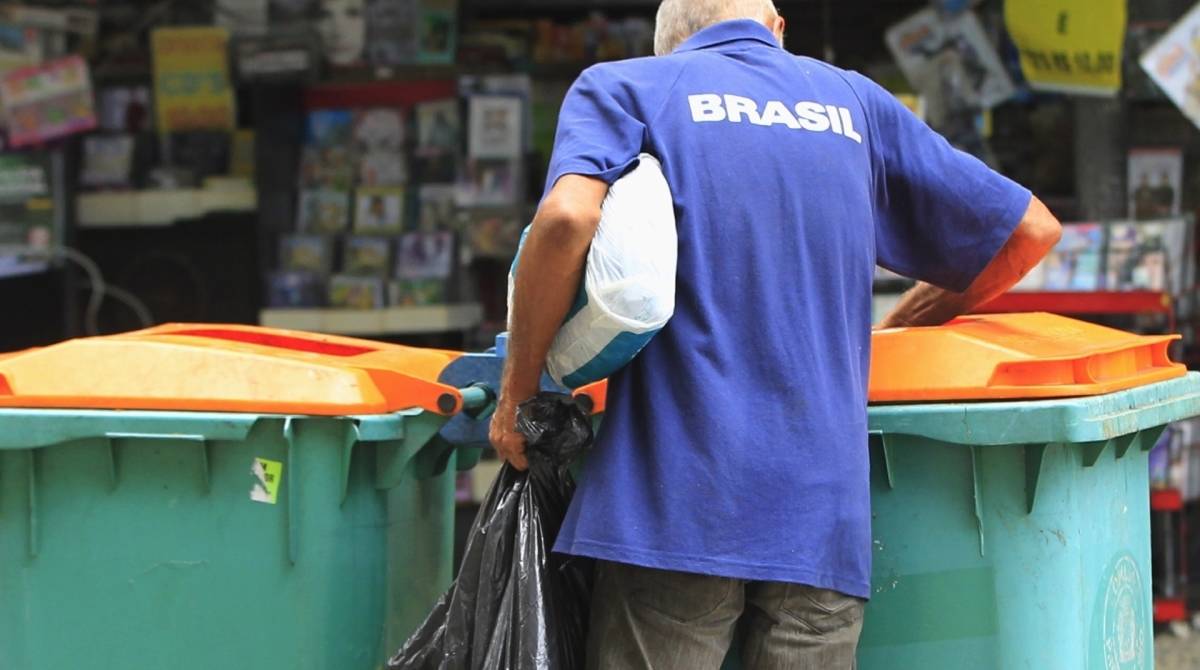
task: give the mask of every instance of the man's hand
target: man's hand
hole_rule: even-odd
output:
[[[1058,242],[1061,236],[1061,224],[1039,199],[1034,197],[1024,217],[1006,244],[966,291],[962,293],[951,292],[923,283],[919,284],[906,294],[892,311],[874,329],[941,325],[963,314],[968,313],[1005,293],[1035,267]]]
[[[501,457],[519,471],[527,470],[528,464],[525,454],[525,437],[516,430],[516,417],[518,404],[506,397],[501,397],[498,402],[490,424],[489,437],[491,443]]]
[[[549,349],[578,292],[588,251],[599,223],[602,203],[609,185],[600,179],[570,174],[559,179],[541,204],[523,248],[516,276],[507,359],[497,407],[490,426],[490,440],[497,452],[517,469],[526,469],[525,439],[515,431],[517,406],[537,393]]]

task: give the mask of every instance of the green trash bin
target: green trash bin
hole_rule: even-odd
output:
[[[349,340],[303,335],[308,344],[279,351],[279,342],[226,342],[214,350],[196,336],[156,333],[151,337],[80,340],[0,361],[0,387],[7,405],[80,403],[76,380],[59,382],[65,393],[55,399],[29,373],[107,353],[124,364],[126,373],[110,365],[107,372],[148,388],[139,402],[112,396],[111,382],[92,375],[96,405],[163,405],[186,400],[189,387],[137,380],[171,365],[225,364],[232,378],[248,367],[265,376],[241,388],[270,388],[270,397],[251,398],[226,390],[224,402],[196,389],[200,405],[238,404],[240,412],[32,408],[12,407],[0,411],[0,667],[27,670],[85,667],[94,670],[253,668],[273,670],[376,669],[422,620],[451,580],[455,471],[473,465],[473,451],[459,452],[437,434],[454,412],[487,399],[412,377],[371,384],[372,375],[312,350],[311,339],[344,347]],[[317,397],[311,409],[330,416],[248,410],[257,402],[296,401],[304,380],[353,388],[370,407],[374,393],[411,408],[356,415],[338,410],[355,406],[330,389],[325,408]],[[263,379],[289,379],[289,388],[272,388]],[[259,338],[275,335],[261,329],[243,329]],[[441,363],[425,359],[431,371]]]
[[[1168,423],[1200,414],[1200,374],[1098,397],[1041,401],[872,407],[870,411],[874,542],[873,592],[860,645],[859,664],[863,670],[1070,668],[1105,670],[1153,668],[1148,453]]]

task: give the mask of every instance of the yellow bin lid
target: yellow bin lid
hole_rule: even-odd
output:
[[[941,327],[884,330],[874,333],[869,395],[871,403],[959,400],[1035,399],[1099,395],[1184,376],[1187,367],[1170,361],[1168,348],[1180,335],[1142,336],[1056,315],[1042,313],[966,316]]]
[[[463,404],[459,390],[436,382],[443,369],[462,354],[341,337],[237,325],[171,324],[127,334],[71,340],[44,348],[0,356],[0,407],[107,409],[277,413],[329,416],[380,414],[419,408],[447,416],[459,412]]]

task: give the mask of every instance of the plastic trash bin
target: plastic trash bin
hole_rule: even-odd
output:
[[[25,670],[179,668],[338,669],[375,669],[421,620],[451,579],[454,469],[471,465],[470,451],[461,455],[437,434],[453,414],[487,399],[435,381],[459,355],[334,337],[245,327],[168,326],[117,337],[89,338],[9,356],[0,361],[0,503],[0,667]]]
[[[920,670],[969,668],[973,670],[1139,670],[1153,668],[1148,453],[1168,423],[1200,414],[1200,377],[1169,361],[1166,350],[1173,337],[1141,337],[1056,316],[1028,314],[963,318],[943,328],[885,331],[875,335],[868,423],[872,434],[873,586],[858,657],[860,670]],[[604,384],[580,390],[603,409]]]

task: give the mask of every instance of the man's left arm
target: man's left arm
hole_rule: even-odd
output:
[[[496,410],[490,424],[490,441],[504,459],[521,471],[527,468],[524,439],[516,430],[516,410],[520,404],[537,393],[549,349],[578,293],[588,252],[601,218],[601,206],[610,186],[602,179],[569,173],[557,181],[540,206],[522,250],[516,275],[507,358]]]

